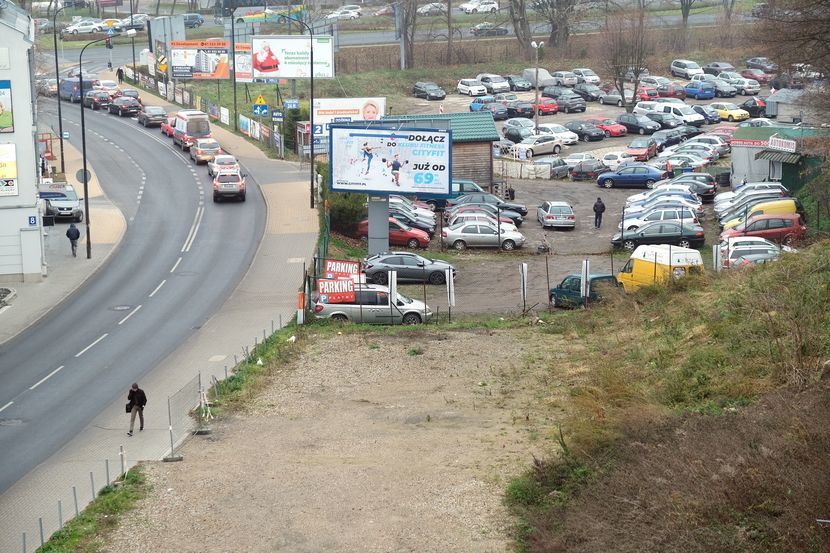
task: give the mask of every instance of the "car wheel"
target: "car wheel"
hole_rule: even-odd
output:
[[[429,283],[435,285],[440,285],[445,283],[446,279],[445,274],[441,272],[434,272],[429,275],[428,280]]]
[[[79,223],[83,222],[84,216],[83,212],[78,215],[78,216],[74,218],[74,222]]]
[[[570,108],[565,106],[564,111],[566,114],[570,113]]]
[[[412,248],[410,249],[415,249],[419,247],[419,241],[414,238],[410,238],[407,243],[407,247]]]
[[[690,241],[686,239],[680,239],[678,243],[679,246],[685,248],[689,248],[691,245]]]
[[[540,116],[544,115],[541,109],[540,108],[537,112],[539,116]]]
[[[408,313],[403,316],[402,323],[406,325],[414,325],[422,323],[420,315],[413,313]]]
[[[783,239],[782,243],[785,245],[790,246],[794,242],[794,238],[793,235],[788,235]]]
[[[728,116],[728,121],[731,122],[735,121],[734,120],[733,116],[731,115]]]
[[[478,12],[478,10],[477,9],[473,9],[471,13],[473,14],[477,14]]]
[[[78,34],[78,30],[76,29],[77,30],[73,30],[72,33],[73,35],[77,35]]]
[[[343,314],[335,314],[330,317],[331,319],[336,321],[342,323],[348,322],[348,318]]]
[[[613,188],[614,184],[613,180],[609,178],[605,178],[602,183],[605,188],[609,189]]]
[[[644,135],[645,133],[645,129],[641,128],[638,131],[640,135]]]
[[[453,243],[453,248],[458,251],[462,251],[466,249],[466,247],[467,247],[465,242],[461,240],[458,240]]]
[[[604,132],[606,138],[610,138],[611,136],[611,132],[607,130]]]
[[[590,139],[588,135],[587,134],[583,136],[582,140],[585,142],[589,142]]]
[[[699,100],[699,95],[696,94],[693,96],[695,100]]]
[[[512,251],[514,250],[516,246],[514,241],[510,240],[505,240],[502,244],[502,249],[506,251]]]
[[[373,275],[371,280],[375,283],[381,285],[385,285],[388,281],[388,276],[386,272],[381,271]]]
[[[553,149],[553,153],[555,154],[559,154],[561,152],[561,148],[559,145],[555,145]]]
[[[246,195],[244,193],[239,196],[241,202],[245,202],[246,200]]]
[[[619,107],[623,107],[623,103],[622,100],[618,100],[617,102],[617,106]]]
[[[632,240],[625,240],[623,243],[623,248],[629,251],[633,251],[635,249],[636,245],[634,241]]]
[[[645,184],[646,188],[651,189],[653,189],[655,182],[655,181],[650,179],[645,182]]]
[[[532,149],[528,149],[526,153],[526,155],[527,159],[531,159],[533,156],[533,151]]]

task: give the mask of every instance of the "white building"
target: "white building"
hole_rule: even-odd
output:
[[[41,278],[43,266],[42,229],[38,205],[37,183],[38,179],[35,115],[35,93],[33,85],[34,29],[29,15],[6,1],[0,11],[0,110],[0,281],[10,282]]]

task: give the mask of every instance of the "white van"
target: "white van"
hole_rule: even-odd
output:
[[[644,115],[658,110],[659,103],[652,101],[639,101],[633,110],[633,113]]]
[[[664,104],[659,106],[657,111],[674,115],[683,120],[686,125],[701,126],[705,123],[705,118],[687,105],[671,104]]]
[[[173,142],[183,150],[189,150],[190,146],[198,139],[203,138],[211,138],[210,125],[209,119],[207,114],[198,110],[181,110],[176,115],[175,123],[173,133]]]

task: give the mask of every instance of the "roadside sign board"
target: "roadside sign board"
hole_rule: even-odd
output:
[[[257,98],[255,102],[256,105],[267,105],[267,103],[263,96],[260,93]]]
[[[287,109],[299,109],[299,100],[295,98],[291,99],[291,98],[284,100],[284,108]]]
[[[284,120],[284,111],[275,109],[271,111],[271,116],[273,124],[274,123],[282,123]]]
[[[268,104],[255,104],[251,107],[253,107],[253,115],[258,116],[267,116],[268,112]]]

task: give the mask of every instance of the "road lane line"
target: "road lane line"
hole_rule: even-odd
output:
[[[0,407],[0,412],[4,411],[4,410],[12,405],[13,405],[14,402],[13,401],[9,401],[8,403],[1,408]]]
[[[61,365],[45,377],[29,388],[30,390],[34,390],[36,388],[41,384],[47,380],[62,369],[65,366]]]
[[[139,310],[141,309],[142,305],[138,305],[138,306],[133,309],[135,310],[133,310],[120,321],[116,324],[121,325],[125,322],[131,317]]]
[[[202,219],[204,213],[204,209],[201,205],[197,210],[191,230],[180,252],[189,252],[198,232]]]
[[[85,348],[75,355],[76,358],[81,356],[82,355],[101,341],[108,336],[108,333],[105,333]]]
[[[181,255],[177,260],[172,268],[171,267],[170,273],[176,272],[175,271],[176,269],[182,260],[182,259]]]
[[[150,293],[148,297],[152,298],[161,288],[166,282],[166,278],[165,280],[162,280],[160,284]]]

